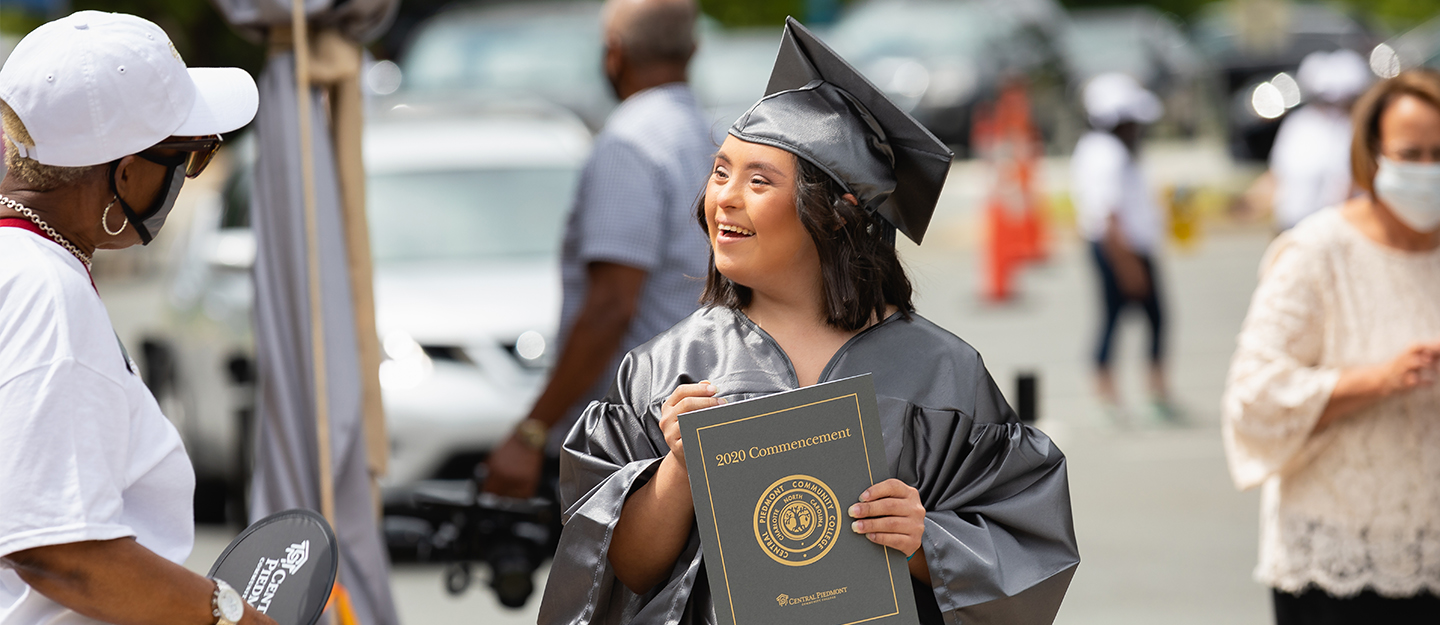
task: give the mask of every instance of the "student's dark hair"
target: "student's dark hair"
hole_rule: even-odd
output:
[[[913,310],[912,287],[894,247],[895,230],[889,223],[844,200],[844,190],[834,179],[804,159],[796,158],[798,172],[795,197],[797,214],[816,245],[822,276],[822,302],[827,324],[843,330],[854,331],[864,328],[874,319],[884,319],[887,305],[895,305],[906,319]],[[752,295],[750,288],[734,282],[715,269],[713,248],[701,304],[738,309],[749,305]],[[696,205],[696,215],[701,228],[708,233],[703,191]]]

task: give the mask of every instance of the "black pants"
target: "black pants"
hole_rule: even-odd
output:
[[[1429,593],[1403,598],[1386,598],[1368,589],[1352,598],[1337,598],[1315,587],[1310,587],[1298,595],[1278,590],[1273,591],[1276,625],[1363,625],[1373,624],[1396,625],[1432,625],[1440,622],[1440,597]]]
[[[1163,359],[1164,353],[1163,316],[1159,301],[1160,286],[1158,276],[1154,269],[1152,259],[1147,255],[1140,256],[1140,261],[1150,285],[1149,293],[1143,298],[1132,298],[1123,293],[1114,267],[1104,251],[1102,243],[1092,241],[1091,250],[1100,278],[1104,300],[1104,311],[1099,339],[1095,354],[1095,362],[1101,369],[1108,368],[1111,358],[1111,350],[1118,321],[1125,309],[1132,305],[1140,305],[1147,317],[1150,328],[1150,359],[1152,364],[1159,364]]]

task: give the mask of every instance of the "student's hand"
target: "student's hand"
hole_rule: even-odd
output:
[[[660,425],[671,453],[679,463],[679,468],[683,470],[685,466],[685,458],[681,433],[678,423],[679,415],[692,411],[719,405],[726,403],[724,399],[714,397],[717,391],[716,387],[708,381],[702,381],[698,383],[679,385],[662,405]]]
[[[921,547],[925,524],[925,510],[916,489],[897,479],[892,478],[874,485],[861,494],[859,502],[849,507],[849,515],[856,520],[852,524],[852,530],[865,535],[872,542],[899,550],[908,557],[912,555]]]

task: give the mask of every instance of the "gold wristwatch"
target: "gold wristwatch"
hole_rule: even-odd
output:
[[[215,589],[212,599],[212,613],[217,619],[214,625],[238,625],[244,614],[244,602],[240,595],[226,582],[217,578],[211,578],[215,585]]]
[[[544,422],[534,419],[527,418],[517,425],[514,432],[516,437],[521,443],[535,451],[542,451],[547,445],[549,428]]]

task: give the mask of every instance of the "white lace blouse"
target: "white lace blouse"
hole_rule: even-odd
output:
[[[1423,590],[1440,593],[1440,384],[1394,396],[1312,433],[1343,368],[1387,362],[1415,342],[1440,339],[1440,251],[1404,252],[1374,243],[1343,219],[1338,209],[1325,209],[1274,240],[1262,263],[1260,282],[1240,334],[1223,397],[1223,434],[1233,480],[1242,489],[1263,485],[1260,556],[1255,576],[1263,584],[1295,593],[1311,583],[1337,596],[1351,596],[1368,587],[1385,596],[1408,596]]]

